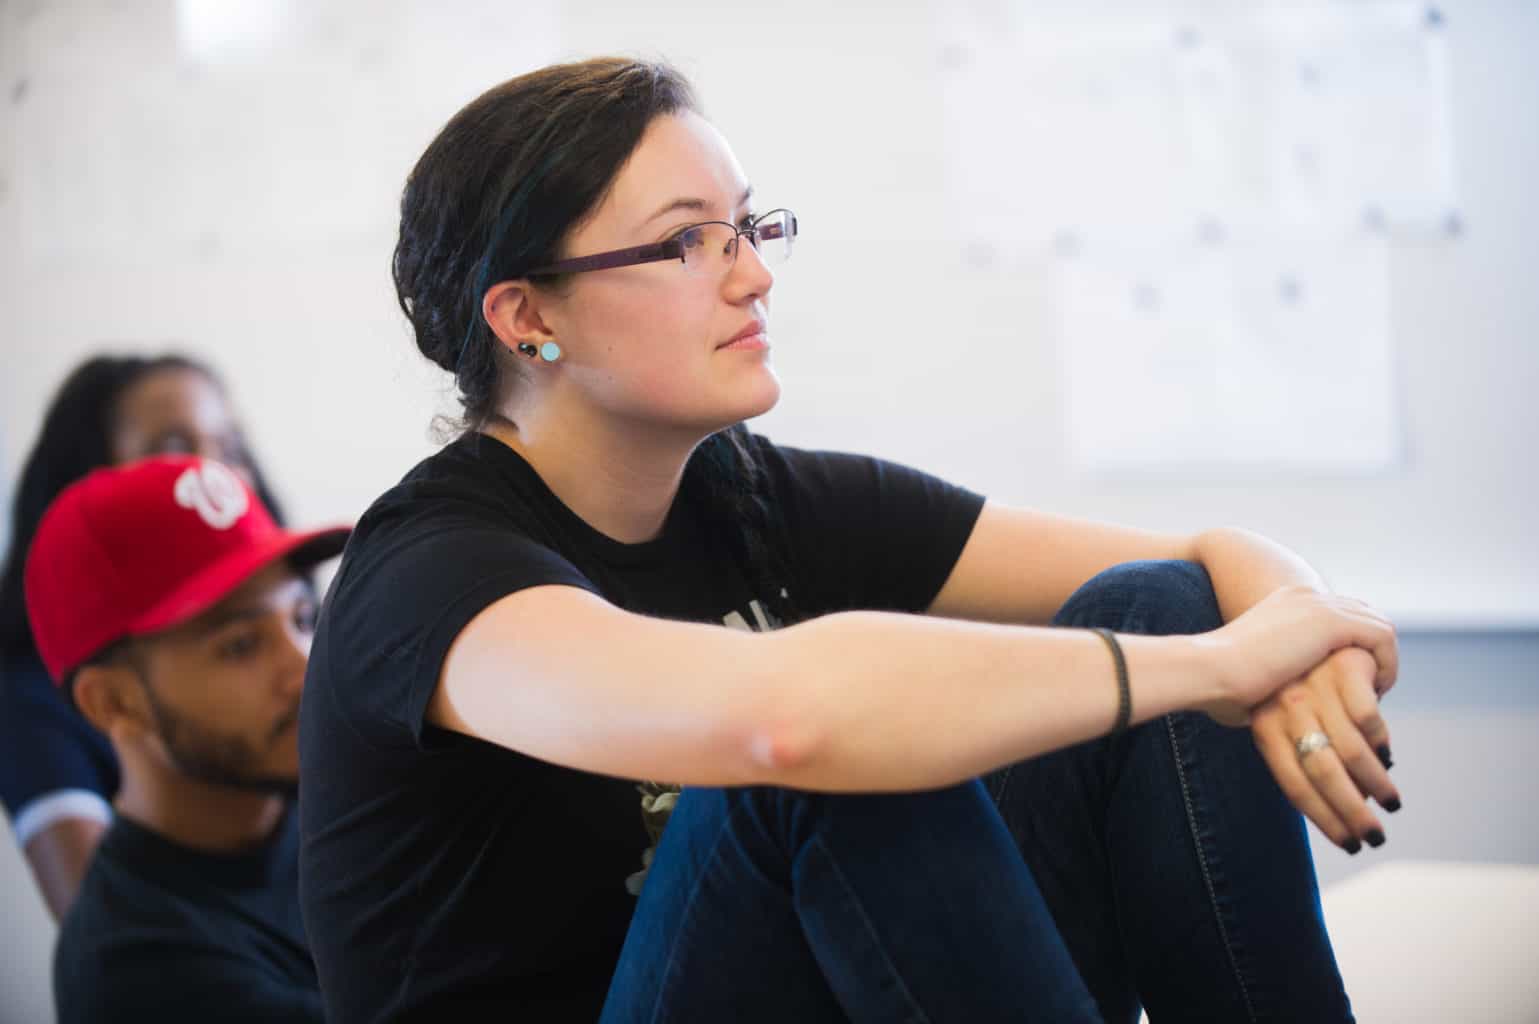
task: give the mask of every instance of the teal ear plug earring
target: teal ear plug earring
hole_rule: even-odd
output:
[[[532,359],[537,355],[546,362],[553,363],[559,360],[562,354],[560,346],[554,342],[543,343],[538,349],[532,344],[525,342],[521,342],[516,346],[520,354]]]

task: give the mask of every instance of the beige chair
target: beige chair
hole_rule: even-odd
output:
[[[1324,889],[1322,901],[1344,979],[1361,1024],[1516,1024],[1539,1021],[1539,866],[1423,861],[1390,861]]]
[[[1365,870],[1323,889],[1322,904],[1341,971],[1359,1024],[1531,1024],[1539,1021],[1539,866],[1426,861],[1389,861]]]

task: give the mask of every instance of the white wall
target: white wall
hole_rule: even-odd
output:
[[[57,928],[44,903],[20,847],[16,843],[7,817],[0,813],[0,910],[5,916],[5,925],[0,930],[0,1024],[51,1024],[55,1017],[51,980],[51,959]]]
[[[435,411],[453,411],[444,377],[415,355],[387,276],[399,187],[437,125],[484,86],[555,58],[618,51],[668,56],[694,77],[765,201],[795,207],[805,228],[796,259],[781,272],[775,295],[776,362],[786,386],[784,402],[761,426],[783,441],[864,450],[922,466],[1009,501],[1162,528],[1242,523],[1291,543],[1338,584],[1400,614],[1404,623],[1539,623],[1539,543],[1530,524],[1539,496],[1530,447],[1539,425],[1530,391],[1539,382],[1539,291],[1529,286],[1539,249],[1539,3],[1461,0],[1441,5],[1449,20],[1450,104],[1466,233],[1454,242],[1398,243],[1390,254],[1393,328],[1408,454],[1402,468],[1364,478],[1186,473],[1139,480],[1076,474],[1066,457],[1050,259],[1029,255],[978,270],[946,221],[935,11],[927,2],[828,4],[789,0],[747,12],[704,0],[632,5],[618,0],[248,4],[248,21],[225,40],[209,13],[222,5],[191,1],[0,2],[0,462],[8,478],[28,443],[49,391],[76,360],[106,344],[149,349],[171,341],[209,356],[232,379],[261,453],[298,519],[351,517],[430,448],[427,422]],[[250,10],[276,11],[275,29],[250,18]],[[1102,3],[1108,19],[1136,5]]]

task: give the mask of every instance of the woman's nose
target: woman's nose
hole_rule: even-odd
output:
[[[724,286],[733,300],[738,301],[746,297],[766,295],[774,283],[774,275],[760,255],[756,247],[745,238],[740,236],[737,247],[736,257],[724,281]]]

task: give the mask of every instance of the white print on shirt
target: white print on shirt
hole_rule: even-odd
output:
[[[770,613],[758,599],[752,599],[749,604],[749,609],[754,619],[754,624],[750,624],[739,611],[733,610],[723,617],[722,621],[728,627],[751,632],[767,632],[781,627],[782,623]]]
[[[242,518],[248,510],[249,500],[245,489],[233,472],[219,462],[204,459],[198,466],[187,469],[177,479],[174,486],[174,498],[180,506],[194,510],[207,525],[216,530],[227,530]]]
[[[652,863],[664,829],[680,795],[681,787],[673,784],[644,781],[636,785],[641,797],[643,822],[652,843],[643,853],[641,869],[626,878],[625,886],[632,895],[639,894]],[[784,624],[757,599],[751,599],[748,609],[753,619],[752,624],[740,611],[732,610],[722,617],[723,624],[730,628],[751,632],[767,632],[780,627]],[[782,588],[781,597],[788,597],[787,592]]]

